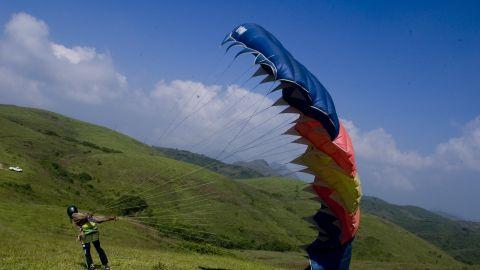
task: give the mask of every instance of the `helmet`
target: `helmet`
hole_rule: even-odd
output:
[[[74,205],[69,205],[67,208],[67,214],[69,218],[72,218],[72,216],[74,213],[78,213],[78,208]]]

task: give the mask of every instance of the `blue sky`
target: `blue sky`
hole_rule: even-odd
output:
[[[12,21],[13,14],[23,12],[48,26],[47,40],[68,48],[94,48],[97,56],[108,61],[100,63],[102,67],[107,67],[105,82],[118,73],[125,77],[128,84],[123,91],[129,93],[129,98],[158,90],[195,87],[170,83],[175,80],[201,83],[204,91],[215,91],[212,84],[229,85],[249,64],[241,61],[220,79],[214,75],[228,64],[230,58],[224,56],[219,44],[225,34],[242,22],[256,22],[275,34],[291,52],[317,76],[332,94],[340,117],[352,122],[358,130],[360,149],[366,149],[359,159],[364,160],[364,171],[379,167],[378,160],[372,159],[370,139],[380,137],[403,159],[416,160],[428,164],[437,160],[439,144],[453,145],[460,140],[476,143],[476,120],[479,115],[480,83],[478,68],[480,61],[480,5],[478,1],[208,1],[47,1],[1,1],[0,6],[0,24],[5,25]],[[49,108],[80,118],[113,127],[137,137],[149,137],[154,130],[140,125],[130,113],[119,114],[109,104],[108,97],[116,95],[109,92],[89,105],[71,101],[68,97],[53,101],[52,93],[43,92],[45,103],[34,101],[28,102],[5,98],[5,102]],[[394,192],[388,187],[378,188],[367,179],[365,184],[368,193],[401,203],[414,203],[451,212],[455,209],[441,204],[449,189],[456,186],[452,181],[414,184],[438,169],[424,168],[419,171],[404,173],[411,167],[394,167],[395,160],[385,167],[386,171],[400,171],[413,185],[408,192]],[[480,187],[475,168],[478,156],[474,153],[463,155],[471,158],[469,170],[449,172],[441,175],[446,178],[462,178],[460,190],[465,190],[467,201],[473,200],[475,196],[470,187]],[[424,199],[431,185],[439,189],[436,203],[429,203]],[[460,215],[478,218],[472,209],[463,211]],[[3,40],[10,39],[5,31]],[[48,85],[52,80],[40,81]],[[455,199],[463,199],[462,195],[456,195]],[[113,115],[123,115],[121,120]],[[89,106],[96,106],[94,111]]]
[[[256,22],[275,33],[292,53],[316,74],[332,93],[341,116],[355,121],[364,128],[383,127],[398,136],[398,145],[427,153],[439,142],[457,133],[459,125],[475,117],[478,111],[476,103],[480,98],[480,78],[475,70],[480,60],[480,26],[478,2],[430,1],[361,1],[300,1],[296,2],[282,1],[206,1],[125,1],[121,3],[105,1],[84,1],[75,3],[71,1],[23,2],[10,2],[3,3],[0,13],[3,22],[7,21],[12,13],[24,11],[44,20],[53,28],[52,37],[66,45],[82,44],[110,52],[119,70],[128,75],[130,83],[146,88],[151,87],[158,78],[203,80],[211,70],[205,67],[215,64],[221,53],[217,46],[223,35],[242,22]]]

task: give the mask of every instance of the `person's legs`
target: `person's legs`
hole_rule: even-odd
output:
[[[93,244],[96,250],[99,255],[102,265],[108,265],[108,259],[106,254],[102,248],[101,249],[100,241],[98,240],[96,241],[94,241]]]
[[[93,266],[93,261],[90,250],[90,243],[83,243],[82,246],[84,251],[86,262],[87,269],[88,268],[90,268],[92,264]]]

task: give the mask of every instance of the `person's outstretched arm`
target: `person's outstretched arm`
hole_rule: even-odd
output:
[[[117,219],[117,217],[115,216],[106,216],[94,215],[96,216],[92,216],[92,218],[95,222],[100,223],[106,222],[109,221],[116,221]]]

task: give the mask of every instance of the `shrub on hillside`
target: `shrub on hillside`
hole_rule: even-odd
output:
[[[33,192],[33,190],[30,184],[19,184],[12,182],[8,182],[0,184],[0,186],[12,189],[18,193],[29,194]]]
[[[122,153],[121,151],[117,150],[102,146],[99,146],[93,143],[86,141],[82,141],[81,144],[88,147],[98,150],[99,150],[106,153]]]
[[[57,177],[61,179],[72,183],[73,182],[73,178],[71,173],[70,173],[59,164],[55,162],[52,162],[51,164],[51,168],[52,168],[54,173]]]
[[[262,250],[278,251],[282,252],[287,251],[293,251],[299,248],[291,244],[278,240],[273,240],[261,244],[257,247]]]
[[[62,138],[65,140],[71,142],[77,142],[79,141],[74,138],[68,137],[66,136]]]
[[[149,207],[146,201],[146,200],[139,196],[135,195],[123,195],[116,200],[113,202],[117,202],[114,207],[117,213],[120,215],[126,216],[135,214],[144,210]]]
[[[91,175],[85,172],[80,172],[82,173],[77,174],[77,177],[80,181],[85,182],[90,181],[94,178]]]
[[[43,133],[50,136],[54,136],[58,137],[59,135],[54,131],[48,130],[44,130]]]
[[[225,252],[221,249],[215,246],[208,244],[198,244],[190,242],[182,242],[180,246],[184,249],[195,252],[200,254],[213,255],[223,255]]]
[[[82,172],[77,174],[69,172],[66,168],[62,167],[59,163],[55,162],[51,162],[51,169],[52,167],[54,173],[57,177],[61,179],[69,182],[73,184],[74,180],[78,180],[82,182],[87,182],[93,180],[93,176],[92,176],[86,172]]]
[[[100,150],[106,153],[122,153],[122,151],[117,150],[105,147],[101,147]]]

